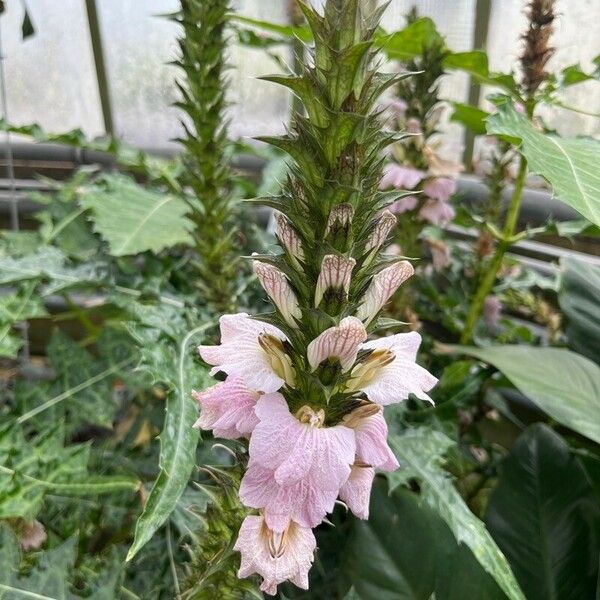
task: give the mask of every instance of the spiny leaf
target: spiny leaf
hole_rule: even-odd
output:
[[[179,244],[189,245],[193,243],[191,232],[194,225],[185,216],[189,209],[183,200],[173,195],[161,193],[144,188],[125,176],[119,175],[107,176],[84,191],[80,201],[83,207],[91,210],[94,228],[109,244],[110,253],[114,256],[124,256],[149,251],[157,252]]]
[[[483,524],[470,510],[453,485],[448,473],[441,468],[440,463],[443,456],[455,442],[440,432],[421,427],[406,432],[401,435],[390,436],[390,445],[403,468],[388,475],[391,490],[413,478],[420,482],[422,496],[429,506],[436,511],[449,526],[457,541],[465,543],[471,550],[481,565],[495,580],[510,600],[526,600],[523,595],[506,559]]]

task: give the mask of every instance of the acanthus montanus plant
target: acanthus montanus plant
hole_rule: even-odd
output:
[[[408,261],[387,256],[381,252],[397,220],[386,208],[402,194],[378,190],[382,172],[382,150],[400,135],[382,130],[375,107],[379,95],[403,76],[376,72],[373,36],[384,7],[367,12],[360,0],[327,0],[323,16],[303,2],[298,2],[313,32],[315,41],[301,74],[265,78],[290,88],[302,99],[307,115],[296,114],[288,136],[262,139],[287,151],[294,161],[282,196],[263,201],[276,209],[277,232],[282,254],[253,256],[254,272],[275,307],[275,312],[254,318],[245,313],[223,315],[220,320],[221,342],[219,346],[200,346],[200,356],[226,379],[205,391],[193,393],[202,410],[196,427],[211,430],[217,438],[249,438],[247,466],[238,492],[243,505],[257,511],[243,519],[234,548],[241,553],[240,578],[256,573],[263,578],[261,589],[272,595],[286,579],[305,589],[317,542],[312,531],[333,509],[338,497],[358,518],[368,519],[370,489],[377,469],[393,471],[399,466],[387,443],[387,427],[382,407],[405,400],[412,394],[426,401],[436,379],[415,362],[421,336],[415,332],[368,339],[380,327],[379,312],[401,284],[414,273]]]

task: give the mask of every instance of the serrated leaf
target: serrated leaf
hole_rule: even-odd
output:
[[[60,426],[48,429],[42,434],[27,440],[19,425],[11,424],[0,429],[0,518],[19,517],[31,519],[36,516],[46,493],[53,493],[70,496],[93,495],[137,490],[140,484],[137,479],[125,476],[88,476],[87,469],[90,447],[86,444],[64,446],[64,428]]]
[[[449,526],[457,541],[467,545],[484,569],[492,576],[510,600],[524,600],[524,597],[506,559],[483,524],[470,510],[453,485],[449,474],[439,466],[443,456],[454,443],[450,438],[437,431],[422,427],[417,429],[410,430],[401,435],[390,436],[389,444],[403,468],[388,475],[391,490],[413,478],[420,482],[422,497],[427,503]]]
[[[515,345],[479,347],[450,346],[451,350],[475,357],[491,364],[503,373],[511,382],[517,388],[550,416],[562,424],[600,444],[600,367],[585,357],[565,349],[535,347]]]
[[[590,138],[565,138],[539,132],[524,115],[517,112],[509,102],[503,102],[498,107],[498,111],[487,119],[487,132],[492,135],[504,135],[521,141],[520,151],[527,160],[531,171],[545,178],[552,186],[556,197],[579,212],[596,225],[600,225],[600,172],[597,167],[600,162],[600,142]]]
[[[197,418],[197,407],[191,396],[192,386],[201,388],[208,384],[207,371],[199,366],[189,354],[189,346],[193,341],[197,343],[199,335],[212,324],[208,324],[193,330],[182,340],[177,355],[169,345],[159,344],[144,350],[144,367],[153,374],[156,380],[165,382],[172,388],[168,394],[163,431],[160,436],[161,447],[159,463],[160,471],[150,493],[143,511],[136,524],[134,541],[127,555],[126,561],[130,561],[164,523],[174,509],[186,486],[195,463],[195,452],[199,436],[198,431],[192,427]]]
[[[507,557],[522,588],[529,600],[577,600],[594,597],[598,573],[600,510],[586,473],[578,459],[574,457],[566,443],[555,433],[543,424],[535,424],[528,428],[517,440],[503,465],[498,483],[490,498],[486,519],[489,529]]]
[[[194,224],[185,216],[190,210],[183,200],[173,195],[157,192],[143,187],[124,175],[107,176],[83,192],[80,202],[82,206],[90,210],[95,231],[101,235],[108,243],[112,256],[123,256],[136,254],[146,251],[157,252],[179,244],[190,245],[194,242],[191,233]]]

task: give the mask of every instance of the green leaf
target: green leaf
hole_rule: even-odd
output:
[[[443,64],[446,69],[455,70],[460,70],[467,73],[480,83],[486,84],[501,88],[510,93],[514,96],[518,96],[518,89],[512,74],[504,74],[494,73],[489,71],[488,60],[487,54],[481,50],[474,50],[466,52],[450,53],[445,56]]]
[[[493,491],[488,508],[486,521],[491,532],[508,559],[521,586],[529,600],[577,600],[594,597],[598,572],[598,562],[600,531],[600,510],[585,472],[578,459],[573,456],[565,442],[555,433],[543,424],[536,424],[528,428],[517,440],[503,466],[497,488]]]
[[[143,511],[136,524],[134,541],[127,555],[127,561],[131,560],[163,524],[175,508],[178,501],[184,491],[195,463],[195,453],[199,435],[193,425],[197,418],[197,407],[191,396],[192,386],[200,388],[207,384],[208,377],[206,371],[198,366],[189,354],[189,346],[193,340],[198,341],[197,336],[213,324],[207,324],[191,331],[182,341],[176,357],[171,347],[163,343],[144,350],[144,368],[148,369],[157,380],[169,384],[172,388],[168,394],[164,426],[160,438],[161,446],[159,463],[160,471],[150,493]]]
[[[190,245],[194,242],[191,234],[193,223],[185,216],[189,209],[183,200],[173,195],[161,193],[144,188],[131,179],[121,175],[106,176],[83,192],[80,202],[82,206],[91,211],[94,228],[108,243],[112,256],[123,256],[135,254],[149,250],[155,252],[180,244]]]
[[[22,430],[16,423],[0,428],[0,518],[19,517],[31,519],[38,514],[44,497],[47,492],[70,496],[94,495],[126,491],[135,491],[141,486],[137,479],[125,476],[88,476],[87,469],[90,447],[86,444],[64,446],[64,428],[59,426],[48,429],[43,433],[32,439],[26,439]]]
[[[600,364],[600,307],[598,303],[600,296],[600,267],[586,261],[573,258],[562,258],[561,263],[561,270],[562,274],[559,295],[559,303],[567,322],[566,327],[566,332],[570,348]]]
[[[76,266],[70,266],[64,254],[58,249],[51,246],[41,246],[34,253],[15,258],[9,256],[0,259],[0,285],[35,279],[41,279],[48,282],[42,290],[43,296],[86,286],[92,284],[96,287],[106,280],[106,264],[92,262]]]
[[[600,162],[600,142],[589,138],[563,138],[538,131],[523,114],[518,113],[509,102],[504,102],[498,106],[498,111],[487,120],[487,130],[489,134],[507,136],[521,140],[520,151],[527,160],[531,171],[545,178],[552,186],[556,197],[576,210],[595,224],[600,226],[600,172],[597,167]]]
[[[424,17],[416,20],[405,28],[390,35],[383,36],[376,41],[391,60],[406,60],[423,54],[424,48],[435,44],[443,46],[444,42],[443,38],[437,30],[434,22],[429,17]]]
[[[310,42],[313,38],[310,28],[307,26],[299,26],[283,25],[262,20],[258,20],[237,14],[229,14],[230,20],[257,28],[263,31],[276,34],[284,38],[288,41],[296,37],[305,42]]]
[[[494,366],[506,376],[519,390],[556,421],[593,440],[600,444],[600,367],[585,357],[565,349],[553,348],[544,348],[516,345],[504,345],[481,348],[457,346],[450,346],[451,350],[475,357]]]
[[[477,135],[485,135],[486,131],[486,126],[485,122],[490,113],[477,107],[457,102],[452,102],[453,111],[450,117],[451,121],[460,123],[472,131]]]
[[[458,492],[453,485],[449,475],[440,465],[443,456],[455,442],[440,432],[422,427],[410,430],[401,435],[390,436],[389,444],[403,468],[387,475],[392,489],[413,479],[420,481],[422,497],[425,501],[447,523],[458,542],[466,544],[471,550],[483,568],[492,576],[509,599],[525,600],[506,559],[481,521],[471,512]]]
[[[21,346],[22,340],[20,336],[14,332],[13,326],[18,322],[37,317],[43,316],[47,314],[40,298],[33,295],[35,284],[30,282],[19,291],[0,296],[0,356],[12,358],[16,357],[17,353]]]

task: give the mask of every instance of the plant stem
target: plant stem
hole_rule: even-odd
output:
[[[471,303],[462,335],[460,340],[460,344],[466,344],[471,342],[475,326],[482,312],[485,300],[492,289],[501,266],[505,254],[512,244],[512,239],[514,235],[520,211],[523,189],[527,172],[527,160],[521,155],[518,174],[513,193],[506,216],[503,231],[503,237],[499,242],[494,255],[484,276],[480,283]]]

